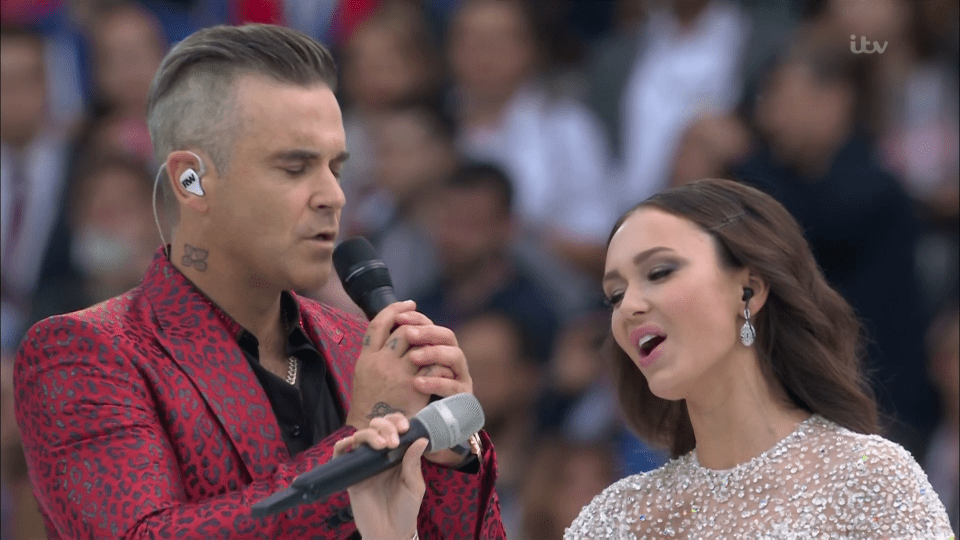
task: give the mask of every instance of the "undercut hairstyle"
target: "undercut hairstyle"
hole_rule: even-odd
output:
[[[241,76],[252,75],[267,77],[281,83],[305,87],[322,84],[336,92],[336,66],[329,50],[305,34],[285,27],[262,24],[251,24],[242,26],[216,26],[200,30],[175,45],[163,60],[153,80],[148,97],[147,116],[152,143],[158,161],[164,161],[170,152],[181,149],[198,148],[209,154],[217,171],[226,172],[242,121],[236,103],[236,82]]]
[[[619,228],[632,215],[643,208],[655,208],[694,223],[714,240],[721,267],[731,272],[747,267],[770,288],[764,306],[755,314],[756,348],[763,377],[787,404],[817,414],[857,433],[878,433],[878,412],[872,388],[862,368],[865,339],[862,325],[845,299],[828,285],[795,218],[774,198],[756,189],[731,180],[706,179],[663,191],[641,202],[621,216],[612,230],[606,246]],[[669,449],[674,458],[693,450],[696,442],[685,400],[671,401],[654,395],[641,371],[611,337],[607,341],[620,404],[629,426],[643,439]]]

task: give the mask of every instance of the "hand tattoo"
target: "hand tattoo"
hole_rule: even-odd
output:
[[[198,272],[204,272],[207,268],[207,264],[206,260],[208,255],[208,250],[195,247],[185,243],[184,250],[185,252],[181,261],[184,266],[193,266]]]
[[[363,341],[363,346],[369,346],[371,342],[371,339],[369,335],[365,335]]]
[[[389,344],[389,348],[392,350],[395,350],[398,344],[398,338],[394,338]]]
[[[369,419],[385,416],[392,413],[398,412],[402,414],[406,414],[401,409],[395,408],[388,404],[384,402],[379,402],[375,404],[371,412],[367,417]]]

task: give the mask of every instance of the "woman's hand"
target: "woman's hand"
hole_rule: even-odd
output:
[[[364,540],[390,540],[415,538],[417,518],[425,490],[420,459],[428,443],[427,438],[420,438],[409,447],[400,466],[389,469],[373,477],[358,483],[347,489],[357,527]],[[399,435],[409,430],[409,421],[402,414],[394,413],[370,421],[369,427],[337,442],[334,447],[334,457],[347,453],[361,444],[366,444],[374,449],[395,448],[399,446]]]

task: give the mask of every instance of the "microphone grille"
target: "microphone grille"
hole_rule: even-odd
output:
[[[466,393],[461,393],[441,399],[432,403],[420,411],[415,417],[425,426],[430,442],[427,451],[432,452],[450,448],[468,440],[471,435],[481,429],[485,422],[485,417],[479,402],[473,395]]]

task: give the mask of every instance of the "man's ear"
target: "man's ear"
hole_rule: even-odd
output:
[[[213,183],[211,176],[205,166],[205,161],[201,155],[192,151],[184,150],[170,152],[165,163],[167,172],[167,180],[178,202],[178,206],[185,207],[197,212],[204,212],[209,208],[205,197]]]

